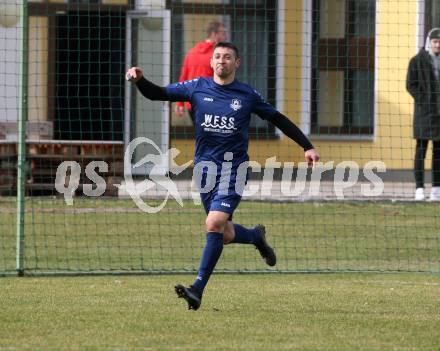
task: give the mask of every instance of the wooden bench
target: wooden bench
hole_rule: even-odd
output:
[[[80,184],[78,191],[82,190],[82,185],[92,183],[85,175],[85,167],[92,161],[105,161],[108,165],[108,172],[99,174],[106,180],[107,188],[105,196],[117,196],[117,190],[112,184],[120,183],[123,177],[123,168],[124,146],[123,142],[101,141],[77,141],[55,140],[27,140],[26,145],[26,180],[25,185],[26,195],[57,195],[58,193],[55,188],[55,179],[58,166],[64,161],[77,161],[81,168]],[[16,195],[18,146],[17,142],[0,141],[0,195]]]

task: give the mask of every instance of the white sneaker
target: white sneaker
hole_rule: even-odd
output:
[[[430,197],[430,201],[439,202],[440,202],[440,187],[432,187]]]
[[[425,200],[424,188],[417,188],[415,192],[415,200],[417,201],[421,201]]]

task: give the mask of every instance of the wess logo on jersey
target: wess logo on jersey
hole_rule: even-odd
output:
[[[204,116],[205,119],[201,126],[205,127],[205,131],[217,132],[224,133],[231,133],[236,129],[234,125],[235,120],[234,117],[230,117],[214,115],[206,114]]]

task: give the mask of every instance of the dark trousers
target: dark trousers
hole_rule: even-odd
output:
[[[414,173],[416,185],[416,188],[424,188],[424,162],[428,145],[428,140],[424,140],[418,139],[417,141],[416,148],[414,164]],[[433,141],[432,169],[432,187],[440,187],[440,141]]]

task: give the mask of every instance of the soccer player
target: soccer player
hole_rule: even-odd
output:
[[[265,226],[259,225],[250,229],[232,223],[232,215],[241,200],[241,192],[237,192],[236,186],[239,181],[239,166],[248,160],[248,132],[251,113],[255,113],[273,124],[304,149],[306,160],[310,166],[320,159],[312,144],[296,125],[267,102],[251,87],[235,79],[235,74],[240,64],[239,51],[232,43],[220,42],[215,45],[211,63],[215,75],[211,78],[200,78],[160,87],[144,78],[140,67],[132,67],[126,73],[126,79],[135,83],[142,94],[148,99],[164,101],[190,101],[194,112],[196,131],[195,164],[205,161],[211,162],[217,166],[215,173],[215,184],[209,192],[200,194],[207,215],[206,222],[206,242],[202,255],[197,277],[192,285],[188,287],[178,284],[175,288],[177,295],[187,301],[189,309],[197,310],[200,306],[204,290],[222,252],[224,244],[253,244],[270,267],[276,265],[276,254],[266,239]],[[220,170],[224,161],[230,161],[231,166],[227,172]],[[203,179],[212,176],[212,170],[204,170]]]

